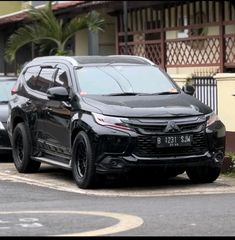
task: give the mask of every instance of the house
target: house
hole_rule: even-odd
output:
[[[105,33],[99,33],[99,37],[93,35],[89,37],[89,33],[84,30],[84,34],[77,34],[74,40],[73,49],[74,55],[89,54],[134,54],[144,56],[155,62],[172,74],[190,73],[194,70],[208,68],[215,72],[233,72],[235,68],[235,28],[234,24],[235,20],[235,4],[231,1],[126,1],[127,8],[126,25],[124,21],[124,1],[54,1],[53,8],[57,16],[64,19],[87,12],[93,9],[101,12],[106,21]],[[16,29],[27,21],[26,9],[9,14],[0,16],[0,25],[1,37],[11,34]],[[12,1],[10,5],[8,1],[1,1],[0,5],[14,6],[16,4],[19,8],[19,3],[22,2],[21,8],[25,7],[27,2],[37,6],[47,1]],[[96,45],[90,43],[92,37],[96,38]],[[5,42],[6,38],[0,41]],[[126,41],[125,34],[127,35]]]
[[[185,83],[186,79],[195,76],[195,83],[199,80],[199,90],[198,97],[203,101],[213,97],[215,110],[225,123],[227,130],[227,149],[235,151],[235,114],[227,106],[235,106],[235,68],[235,4],[233,0],[223,1],[172,1],[53,1],[53,10],[58,18],[68,19],[74,16],[81,15],[91,10],[97,10],[106,21],[105,32],[92,33],[87,30],[83,30],[77,33],[71,40],[69,44],[73,55],[91,55],[132,54],[146,57],[162,67],[181,85]],[[16,13],[13,7],[11,14],[2,12],[0,18],[0,72],[9,72],[16,71],[17,67],[16,63],[12,65],[6,64],[3,59],[3,50],[7,39],[12,32],[23,24],[28,22],[25,6],[29,3],[33,5],[40,5],[46,1],[21,1],[21,8]],[[21,49],[17,54],[16,61],[20,65],[38,55],[37,48],[33,44]],[[206,94],[200,97],[205,89],[209,89]],[[5,9],[1,7],[4,1],[0,3],[0,9]],[[15,4],[19,7],[13,0],[11,6]]]
[[[103,14],[106,21],[105,32],[100,33],[99,39],[99,47],[98,45],[98,35],[90,32],[87,30],[83,30],[77,34],[68,44],[73,54],[77,55],[98,54],[103,51],[103,55],[111,54],[115,54],[115,21],[114,17],[110,17],[109,15],[105,13],[105,9],[101,8],[108,2],[104,1],[95,2],[79,1],[52,1],[52,8],[58,18],[63,18],[65,21],[75,16],[84,14],[95,8],[99,10]],[[29,19],[27,17],[27,10],[28,12],[27,4],[29,4],[39,8],[45,6],[46,1],[22,1],[20,6],[18,1],[12,1],[11,4],[18,6],[19,10],[10,14],[0,15],[0,73],[3,72],[5,73],[14,72],[21,66],[26,62],[35,57],[38,56],[37,46],[33,44],[29,44],[19,50],[16,55],[16,59],[15,63],[11,64],[7,64],[3,59],[4,54],[3,50],[10,35],[17,29],[24,24],[29,23]],[[3,8],[10,5],[8,1],[0,1],[0,9],[5,9]],[[98,46],[100,51],[98,53]]]

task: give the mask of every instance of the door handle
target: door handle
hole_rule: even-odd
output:
[[[31,99],[30,101],[29,99],[25,104],[26,106],[30,106],[32,103]]]
[[[72,107],[70,103],[68,105],[68,103],[64,101],[63,104],[63,105],[66,109],[71,110]]]
[[[46,107],[45,110],[48,111],[52,111],[52,108],[50,107]]]

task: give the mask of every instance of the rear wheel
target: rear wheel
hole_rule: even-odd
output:
[[[190,180],[195,183],[209,183],[213,182],[219,177],[221,169],[220,167],[213,167],[205,166],[201,166],[199,167],[193,167],[186,170],[186,172]]]
[[[96,174],[95,163],[91,146],[90,141],[86,133],[82,131],[80,132],[79,132],[75,139],[73,146],[72,161],[72,170],[74,179],[76,183],[79,187],[84,189],[93,188],[95,187],[96,180]]]
[[[28,129],[25,125],[24,123],[18,123],[13,132],[13,144],[12,149],[13,155],[13,159],[15,166],[18,171],[18,172],[22,173],[37,172],[40,167],[41,162],[38,162],[31,160],[30,155],[31,157],[31,139],[30,134]]]

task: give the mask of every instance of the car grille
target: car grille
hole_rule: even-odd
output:
[[[153,134],[164,133],[164,130],[166,127],[165,123],[164,125],[148,126],[134,126],[135,130],[139,133],[142,134]],[[180,131],[185,133],[188,132],[198,132],[203,130],[206,128],[206,124],[204,123],[194,123],[190,124],[178,124],[177,126],[179,127]]]
[[[133,152],[134,155],[141,157],[167,157],[193,155],[197,155],[204,154],[208,149],[208,142],[206,134],[203,130],[202,132],[196,133],[193,134],[193,139],[192,144],[191,146],[181,147],[158,148],[156,146],[156,142],[157,136],[141,136],[137,137],[137,140],[135,148]]]

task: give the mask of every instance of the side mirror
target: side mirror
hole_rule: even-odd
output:
[[[47,95],[50,100],[64,101],[68,101],[69,99],[69,94],[66,88],[62,87],[52,87],[47,90]]]
[[[195,88],[191,85],[184,85],[182,88],[183,91],[187,94],[193,96],[195,92]]]

